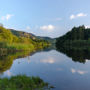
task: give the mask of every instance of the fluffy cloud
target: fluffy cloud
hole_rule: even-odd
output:
[[[54,30],[55,28],[55,26],[51,25],[45,25],[40,27],[41,30],[45,30],[50,32]]]
[[[77,70],[73,68],[71,68],[71,72],[73,73],[77,73],[81,75],[88,73],[86,72],[88,71]]]
[[[88,15],[83,13],[82,13],[78,13],[80,14],[74,15],[72,14],[70,17],[71,20],[79,17],[84,17]]]
[[[2,15],[1,20],[8,20],[13,16],[15,15],[9,14],[5,15],[7,16],[3,16]]]
[[[86,25],[85,28],[90,28],[90,25]]]
[[[76,15],[78,16],[76,17],[82,17],[87,16],[87,14],[81,13],[80,13]]]
[[[25,28],[28,30],[32,29],[28,26]]]
[[[71,15],[70,18],[70,19],[74,19],[75,17],[75,15]]]

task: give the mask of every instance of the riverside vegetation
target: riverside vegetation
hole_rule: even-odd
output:
[[[11,67],[14,59],[22,57],[28,56],[32,53],[30,52],[34,52],[38,50],[41,50],[50,46],[51,46],[51,43],[54,45],[56,41],[56,48],[54,46],[54,49],[56,49],[70,57],[71,57],[73,61],[77,62],[77,61],[81,63],[85,63],[86,61],[86,59],[90,59],[90,46],[89,48],[90,42],[90,29],[88,28],[86,29],[84,25],[83,26],[75,27],[70,31],[68,32],[64,35],[60,37],[55,40],[56,39],[45,38],[47,39],[43,38],[41,40],[41,37],[34,36],[33,34],[27,33],[20,31],[16,31],[11,29],[7,29],[1,26],[0,27],[0,53],[1,51],[0,58],[1,56],[0,65],[0,73],[2,73],[7,70]],[[13,87],[13,90],[41,90],[45,89],[46,90],[47,87],[49,89],[54,86],[51,86],[49,87],[48,83],[46,83],[38,77],[30,77],[24,76],[18,75],[20,76],[13,76],[10,78],[4,78],[0,79],[0,89],[3,90],[12,90]],[[21,53],[15,51],[17,51],[24,51]],[[11,54],[6,55],[9,51]],[[53,42],[54,39],[54,43],[51,42]],[[50,40],[45,40],[48,39]]]
[[[73,61],[78,62],[85,63],[88,58],[89,61],[90,57],[90,28],[85,28],[85,26],[83,25],[78,27],[73,27],[71,31],[68,32],[64,35],[56,39],[56,46],[57,50],[63,53],[72,58]]]
[[[39,39],[35,36],[31,34],[20,31],[18,31],[7,29],[2,26],[0,26],[0,60],[1,58],[0,63],[0,73],[2,73],[10,68],[12,64],[14,59],[20,57],[18,58],[28,56],[28,54],[32,53],[30,52],[35,52],[37,50],[41,50],[51,45],[49,41],[43,39]],[[48,89],[50,90],[51,87],[48,86],[48,83],[46,83],[41,79],[38,77],[28,77],[24,75],[21,75],[17,76],[13,76],[10,78],[1,78],[0,81],[0,90],[13,90],[11,89],[16,90],[41,90]],[[22,53],[16,54],[19,53],[16,51],[24,51]],[[6,55],[8,54],[6,53],[12,53],[10,54]],[[18,53],[14,53],[16,52],[17,52]]]
[[[24,75],[20,75],[16,76],[11,75],[9,78],[0,78],[0,90],[13,90],[11,89],[16,90],[50,90],[51,88],[55,88],[54,87],[50,85],[46,82],[44,82],[41,78],[37,77],[33,77],[32,75],[32,77]],[[14,60],[21,58],[25,58],[25,57],[33,55],[36,51],[32,52],[28,51],[25,51],[21,52],[13,52],[6,54],[8,53],[0,53],[0,74],[2,74],[6,71],[10,69],[13,64]]]
[[[51,86],[49,86],[49,84],[45,82],[41,79],[38,77],[30,77],[23,75],[22,76],[20,75],[16,76],[12,76],[11,78],[4,78],[0,79],[0,90],[51,90],[49,89],[53,87]]]
[[[31,51],[39,49],[42,49],[51,45],[50,44],[48,41],[41,39],[37,39],[39,38],[33,37],[31,39],[31,35],[26,33],[20,31],[20,33],[19,31],[17,36],[16,32],[17,33],[15,30],[12,34],[11,30],[7,29],[2,26],[0,26],[0,51],[8,51],[6,50],[13,51],[27,50]],[[23,33],[23,35],[21,34]]]

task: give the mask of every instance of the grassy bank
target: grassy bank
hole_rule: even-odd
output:
[[[15,31],[12,33],[9,29],[3,28],[5,27],[0,26],[0,52],[7,51],[7,50],[10,51],[26,51],[24,50],[32,51],[38,49],[42,49],[50,45],[50,43],[46,40],[38,39],[36,36],[29,33],[26,33],[21,31],[19,32]]]
[[[51,86],[49,86],[49,84],[45,82],[41,79],[38,77],[28,77],[24,75],[22,76],[18,75],[20,76],[13,76],[10,78],[4,78],[0,79],[0,90],[50,90]]]
[[[33,51],[35,49],[34,45],[30,44],[25,44],[17,43],[19,44],[15,43],[11,43],[13,44],[6,44],[8,45],[4,48],[6,48],[10,50],[24,50]]]
[[[42,43],[36,43],[32,44],[18,43],[10,43],[12,44],[4,42],[0,42],[0,52],[2,53],[11,52],[24,51],[30,51],[30,52],[38,50],[38,49],[41,50],[45,48],[50,46],[50,44],[44,43],[46,44]]]

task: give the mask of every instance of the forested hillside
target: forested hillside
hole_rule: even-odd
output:
[[[12,29],[9,29],[12,33],[18,37],[24,37],[29,38],[33,40],[38,39],[39,40],[43,40],[47,41],[51,43],[55,43],[56,40],[53,38],[47,37],[37,36],[31,33],[29,33],[25,32]]]
[[[17,50],[28,50],[39,49],[40,48],[41,49],[46,47],[50,45],[50,43],[49,42],[44,40],[40,40],[33,35],[28,33],[23,32],[13,31],[11,33],[11,30],[7,29],[2,26],[0,26],[0,49],[5,48],[3,49]]]
[[[58,38],[57,38],[56,42],[56,46],[57,48],[64,47],[72,47],[70,48],[77,47],[84,47],[85,48],[90,46],[90,28],[88,28],[86,29],[84,25],[82,26],[72,28],[72,30],[68,32],[64,35]]]

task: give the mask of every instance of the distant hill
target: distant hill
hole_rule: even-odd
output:
[[[86,29],[84,25],[81,26],[72,28],[72,30],[68,32],[64,35],[56,39],[56,46],[57,48],[64,47],[68,47],[75,48],[73,47],[82,48],[80,47],[84,48],[83,47],[85,48],[90,46],[90,28],[88,28]]]
[[[34,39],[38,38],[34,35],[35,34],[25,32],[12,29],[9,29],[12,33],[18,37],[24,37]]]
[[[37,36],[38,39],[40,39],[48,41],[51,43],[55,43],[56,41],[56,39],[55,38],[45,37]]]
[[[13,50],[13,51],[28,50],[30,51],[39,49],[43,49],[51,45],[52,44],[48,41],[43,39],[38,39],[37,36],[33,35],[33,34],[21,31],[17,31],[12,29],[6,29],[5,27],[1,26],[0,27],[0,50],[2,51]],[[3,50],[2,49],[3,47]]]
[[[35,34],[25,32],[12,29],[9,29],[12,33],[18,37],[23,37],[21,36],[28,38],[35,40],[34,39],[44,40],[48,41],[52,43],[55,43],[55,39],[48,37],[44,37],[33,35]]]

